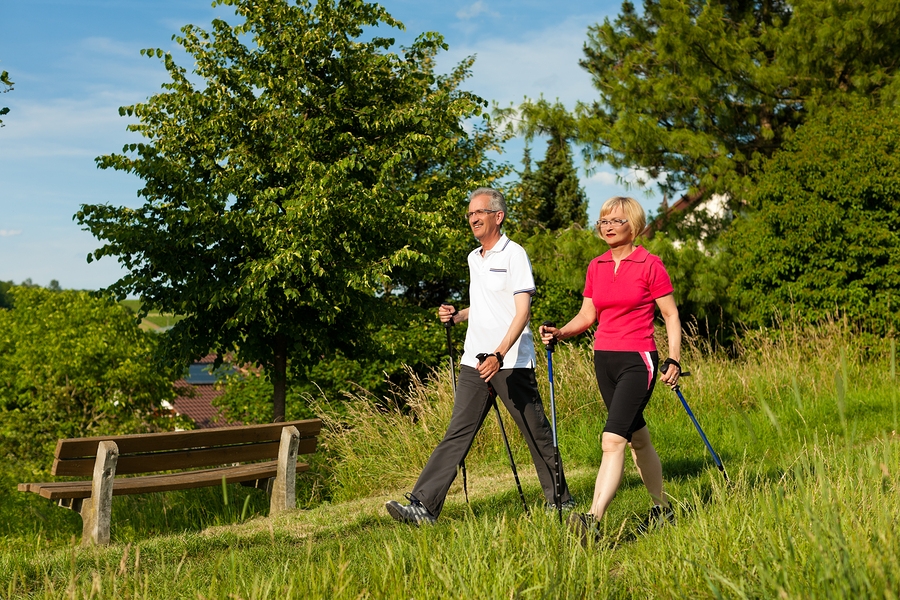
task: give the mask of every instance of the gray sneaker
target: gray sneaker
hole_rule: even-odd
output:
[[[646,519],[638,526],[637,530],[639,534],[643,534],[655,529],[663,527],[673,522],[675,517],[674,511],[669,507],[663,507],[655,504],[651,509]]]
[[[563,513],[567,513],[573,510],[576,506],[576,501],[572,498],[561,503],[561,507],[560,509]],[[545,512],[549,514],[557,512],[557,507],[555,503],[549,503],[545,502],[544,506]]]
[[[602,537],[599,528],[599,524],[593,514],[589,513],[584,513],[572,512],[569,517],[568,521],[568,525],[575,535],[578,536],[583,546],[587,546],[591,541],[595,544],[600,542]]]
[[[406,498],[410,501],[410,505],[402,505],[395,501],[390,501],[386,503],[386,508],[391,517],[399,522],[417,525],[423,524],[432,525],[436,523],[436,518],[411,494],[407,493]]]

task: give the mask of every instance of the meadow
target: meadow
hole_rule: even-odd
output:
[[[79,517],[33,495],[15,492],[15,482],[46,477],[35,465],[6,464],[0,478],[0,598],[824,598],[897,598],[900,587],[900,441],[899,437],[895,340],[866,333],[865,328],[838,320],[812,325],[784,323],[779,330],[742,331],[739,344],[727,352],[689,338],[682,363],[693,375],[682,382],[683,393],[726,467],[729,482],[719,472],[674,393],[658,385],[647,414],[677,517],[673,525],[641,534],[636,531],[651,503],[629,459],[620,491],[605,520],[603,541],[585,547],[542,506],[543,499],[526,448],[509,418],[505,418],[530,511],[523,511],[495,420],[489,417],[468,459],[468,503],[458,477],[437,526],[417,528],[396,523],[384,512],[384,503],[409,491],[449,419],[452,400],[448,368],[390,398],[355,395],[340,420],[323,415],[327,425],[311,471],[300,478],[297,510],[269,519],[265,494],[236,486],[114,499],[111,546],[81,549]],[[589,345],[581,341],[560,347],[553,356],[560,447],[572,491],[586,511],[600,459],[598,436],[606,414],[594,384]],[[550,401],[545,355],[539,352],[538,377],[548,412]]]

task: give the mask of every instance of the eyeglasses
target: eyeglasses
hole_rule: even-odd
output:
[[[488,214],[500,212],[499,210],[481,209],[477,209],[477,210],[465,213],[465,217],[468,221],[473,215],[478,215],[476,216],[482,217]]]
[[[627,223],[628,223],[628,219],[614,219],[612,220],[599,220],[597,224],[601,227],[605,227],[612,226],[617,228],[622,226]]]

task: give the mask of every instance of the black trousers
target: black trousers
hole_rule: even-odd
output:
[[[446,495],[457,474],[457,468],[469,452],[475,437],[492,406],[490,388],[480,377],[478,369],[462,365],[457,385],[453,411],[445,436],[432,453],[413,489],[413,494],[436,518],[441,513]],[[555,460],[551,426],[544,411],[533,368],[499,370],[492,378],[490,384],[504,404],[527,442],[547,502],[554,502],[555,476]],[[561,473],[561,503],[571,498],[563,473]]]

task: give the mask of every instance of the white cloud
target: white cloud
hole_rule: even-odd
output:
[[[521,103],[527,97],[536,99],[542,95],[550,101],[558,99],[571,109],[577,101],[589,101],[597,96],[592,86],[590,75],[579,66],[578,62],[583,56],[583,45],[587,37],[588,26],[602,19],[602,14],[567,18],[564,22],[508,40],[494,36],[475,37],[471,44],[454,46],[443,57],[438,69],[448,72],[452,66],[444,61],[456,64],[469,55],[477,55],[471,79],[462,85],[487,99],[496,101],[502,106]]]
[[[0,230],[0,237],[8,237],[20,235],[22,232],[22,230]]]
[[[604,185],[616,185],[619,183],[617,175],[614,173],[606,171],[599,171],[592,174],[587,180],[592,183],[598,183]]]
[[[478,16],[478,15],[486,13],[492,16],[499,16],[497,13],[490,11],[487,5],[481,0],[478,1],[470,5],[459,10],[455,15],[460,19],[465,20],[469,20]]]

